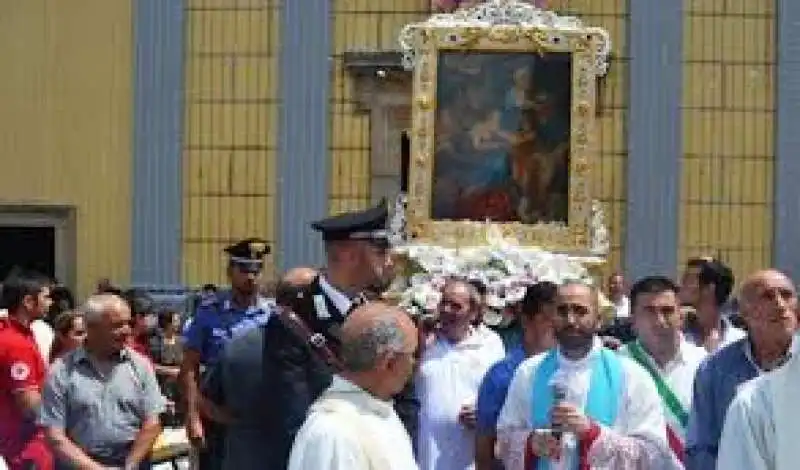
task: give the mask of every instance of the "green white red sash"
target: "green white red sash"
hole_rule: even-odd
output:
[[[645,369],[653,380],[664,405],[665,416],[667,423],[667,433],[670,446],[677,456],[683,461],[685,440],[689,414],[681,402],[671,388],[664,380],[660,372],[656,370],[651,361],[638,340],[627,345],[627,349],[631,357]]]

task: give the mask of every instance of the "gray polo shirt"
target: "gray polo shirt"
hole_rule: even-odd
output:
[[[126,457],[129,448],[147,417],[156,416],[164,411],[165,403],[158,386],[155,373],[152,366],[146,358],[127,348],[121,351],[118,357],[104,373],[83,348],[79,348],[57,361],[52,367],[43,391],[39,421],[41,425],[64,429],[68,437],[89,455],[115,460]]]

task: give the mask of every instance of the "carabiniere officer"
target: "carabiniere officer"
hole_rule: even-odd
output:
[[[224,428],[220,423],[224,421],[215,407],[200,395],[198,386],[201,381],[200,372],[213,365],[218,359],[225,345],[234,338],[253,328],[266,324],[273,310],[271,302],[259,295],[258,282],[263,269],[264,257],[270,253],[270,247],[263,239],[249,238],[229,246],[224,250],[229,258],[227,273],[231,289],[203,299],[197,309],[194,317],[184,332],[184,353],[180,371],[180,379],[186,403],[186,421],[187,435],[191,443],[199,452],[199,470],[213,470],[221,468],[222,447],[224,442]]]

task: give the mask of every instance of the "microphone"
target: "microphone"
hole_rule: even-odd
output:
[[[565,385],[558,382],[556,382],[551,385],[552,387],[553,400],[554,406],[562,402],[566,401],[567,395],[567,389]],[[552,435],[557,439],[561,438],[563,431],[562,426],[559,424],[551,423],[551,429]]]

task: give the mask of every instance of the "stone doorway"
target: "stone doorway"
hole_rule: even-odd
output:
[[[360,112],[368,113],[370,117],[370,133],[371,159],[370,180],[371,199],[374,204],[384,197],[391,201],[402,191],[406,190],[410,151],[409,130],[411,126],[411,74],[400,67],[400,57],[398,53],[360,53],[346,53],[344,59],[353,79],[351,83]]]

